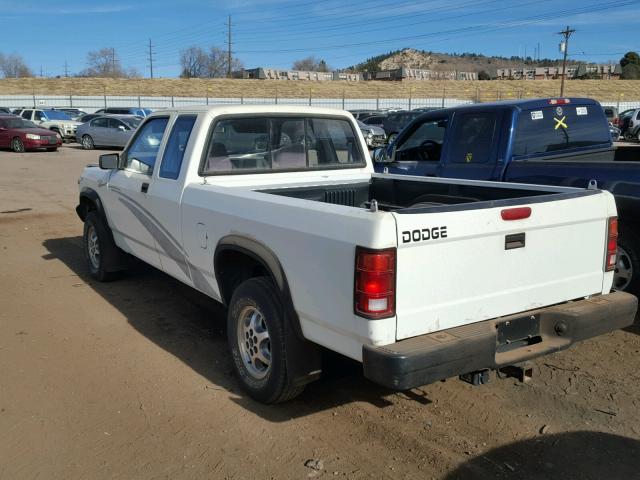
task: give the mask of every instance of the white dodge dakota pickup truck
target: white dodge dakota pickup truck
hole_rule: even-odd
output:
[[[100,167],[87,167],[80,176],[78,214],[84,223],[84,250],[91,275],[103,282],[125,267],[129,253],[228,306],[228,343],[240,381],[250,396],[269,404],[294,397],[321,372],[321,346],[362,362],[365,377],[392,389],[408,389],[458,375],[489,371],[567,348],[575,342],[631,325],[638,305],[635,296],[611,291],[617,240],[616,207],[611,193],[598,190],[375,174],[360,129],[351,115],[340,110],[278,106],[219,106],[161,111],[146,118],[121,154],[100,155]]]

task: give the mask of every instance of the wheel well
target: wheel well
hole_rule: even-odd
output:
[[[79,201],[79,205],[77,211],[77,212],[83,222],[86,218],[88,212],[97,210],[97,206],[95,202],[91,199],[86,196],[81,196]]]
[[[246,253],[239,251],[230,249],[221,251],[216,257],[215,262],[215,270],[219,285],[222,300],[227,306],[231,298],[234,291],[242,282],[251,278],[262,276],[273,278],[272,274],[266,266],[257,258]]]

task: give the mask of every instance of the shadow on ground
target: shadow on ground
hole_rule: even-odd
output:
[[[640,478],[640,441],[616,435],[597,432],[580,431],[574,432],[541,436],[528,440],[517,442],[495,449],[477,457],[464,464],[446,477],[447,480],[491,479],[557,480],[627,480]]]
[[[373,384],[363,377],[360,364],[344,357],[326,351],[323,364],[323,376],[321,380],[310,385],[299,398],[284,405],[268,406],[255,402],[243,394],[236,379],[227,346],[225,327],[226,312],[221,305],[160,271],[141,262],[133,261],[130,270],[116,281],[108,283],[97,282],[89,276],[82,250],[82,236],[44,240],[43,245],[49,253],[42,257],[46,260],[61,260],[84,282],[113,306],[119,310],[133,328],[162,348],[178,358],[205,378],[208,383],[202,387],[228,391],[232,400],[270,421],[285,421],[355,401],[364,401],[382,408],[391,404],[385,397],[396,393]],[[424,404],[430,403],[429,399],[418,393],[409,392],[402,395]]]

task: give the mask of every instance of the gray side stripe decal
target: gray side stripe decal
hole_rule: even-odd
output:
[[[123,196],[119,200],[140,222],[143,226],[156,241],[165,254],[175,262],[187,278],[191,278],[196,288],[214,298],[219,299],[202,273],[196,266],[189,262],[187,267],[186,253],[173,236],[169,234],[149,212],[137,202],[124,194],[119,194]]]

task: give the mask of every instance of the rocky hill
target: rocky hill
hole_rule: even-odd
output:
[[[391,52],[370,58],[361,63],[347,68],[347,70],[362,71],[371,71],[393,69],[403,67],[407,68],[426,69],[441,71],[449,70],[470,71],[478,72],[484,70],[488,72],[498,68],[520,67],[524,65],[539,66],[561,66],[560,60],[546,59],[535,61],[529,57],[525,58],[517,57],[505,57],[487,56],[475,53],[445,54],[407,48],[402,50]]]

